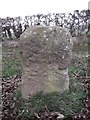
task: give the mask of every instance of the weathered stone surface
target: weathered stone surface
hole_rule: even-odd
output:
[[[22,79],[23,84],[22,85],[22,93],[23,97],[25,97],[31,94],[31,95],[37,92],[42,91],[46,93],[47,92],[61,91],[62,92],[67,89],[68,89],[69,84],[68,69],[67,69],[70,64],[72,56],[72,38],[67,29],[66,29],[59,27],[49,27],[37,26],[36,26],[28,28],[21,36],[20,39],[20,45],[19,43],[21,61],[23,70]]]

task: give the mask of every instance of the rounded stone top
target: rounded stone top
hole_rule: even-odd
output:
[[[33,27],[29,27],[20,37],[20,52],[22,53],[22,57],[27,65],[29,65],[33,63],[41,63],[43,62],[49,64],[57,64],[59,67],[59,69],[63,69],[67,68],[70,63],[71,63],[72,55],[72,42],[71,44],[72,38],[68,30],[65,28],[60,27],[56,26],[51,26],[53,27],[47,26],[31,26]]]

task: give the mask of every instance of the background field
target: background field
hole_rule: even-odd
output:
[[[79,44],[73,46],[73,54],[72,63],[68,69],[69,69],[70,85],[70,89],[62,94],[55,92],[57,93],[55,93],[44,95],[42,93],[38,93],[38,94],[33,96],[27,100],[28,101],[22,99],[21,95],[21,91],[20,91],[18,86],[21,84],[21,80],[22,70],[19,57],[18,50],[18,41],[14,40],[6,40],[2,42],[3,46],[2,51],[3,49],[3,78],[2,82],[3,88],[3,120],[11,119],[13,116],[13,119],[18,120],[26,120],[30,119],[32,115],[35,115],[35,113],[40,113],[44,112],[44,115],[42,116],[45,116],[45,112],[49,113],[49,112],[53,111],[55,112],[59,112],[65,116],[67,119],[67,116],[74,116],[74,117],[81,113],[81,110],[85,107],[84,104],[83,99],[86,95],[87,94],[84,82],[85,82],[87,74],[88,68],[87,69],[88,61],[88,51],[89,47],[88,43],[88,39],[86,36],[82,37],[82,35],[79,39]]]

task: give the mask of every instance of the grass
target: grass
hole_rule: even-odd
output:
[[[44,111],[46,108],[49,111],[57,111],[65,115],[65,116],[76,113],[80,112],[80,111],[83,107],[82,98],[83,98],[85,94],[82,89],[81,80],[81,78],[80,77],[78,78],[73,76],[73,73],[78,73],[79,76],[83,76],[87,73],[85,73],[86,67],[85,68],[86,61],[87,61],[85,57],[83,57],[79,58],[79,54],[86,54],[88,46],[84,46],[80,45],[82,46],[76,46],[73,50],[73,58],[71,66],[69,68],[70,83],[70,87],[69,91],[67,91],[62,94],[61,94],[57,92],[52,93],[48,94],[44,94],[41,92],[34,95],[28,100],[26,100],[22,99],[21,92],[19,89],[16,90],[14,94],[13,94],[15,99],[19,101],[17,105],[16,104],[16,108],[19,114],[20,113],[24,110],[22,109],[26,110],[22,113],[22,120],[25,118],[30,118],[30,116],[34,114],[36,112]],[[8,47],[4,49],[3,56],[3,66],[4,64],[3,71],[3,75],[7,77],[7,76],[11,76],[13,75],[21,72],[20,61],[18,55],[18,49],[16,48],[10,48]],[[9,54],[9,55],[7,54],[8,52]]]
[[[29,118],[35,113],[37,113],[41,111],[45,111],[46,110],[50,112],[51,111],[56,111],[61,113],[65,115],[65,116],[74,114],[78,112],[80,112],[81,108],[83,107],[83,103],[81,101],[82,96],[83,98],[83,94],[82,90],[79,94],[79,91],[75,92],[68,91],[64,92],[63,94],[61,94],[57,92],[52,93],[48,94],[43,94],[42,92],[38,93],[33,96],[28,100],[27,101],[22,100],[22,102],[19,103],[16,107],[17,107],[18,111],[21,111],[19,112],[23,111],[23,109],[25,110],[23,114],[21,115],[26,118],[29,117]],[[17,97],[17,95],[15,94],[16,96],[14,97]],[[20,93],[19,90],[18,92]],[[21,98],[20,100],[21,101]],[[26,112],[27,111],[29,112]]]
[[[18,48],[17,47],[15,48],[11,48],[8,46],[3,46],[3,59],[2,57],[3,65],[3,73],[2,71],[3,75],[3,76],[8,77],[12,76],[13,75],[21,73],[21,69],[20,62],[18,54]]]
[[[20,61],[18,59],[12,60],[13,59],[8,59],[4,61],[5,65],[3,69],[3,74],[5,77],[9,77],[13,75],[18,73],[19,75],[20,71],[20,67],[18,67],[18,64],[20,66]]]

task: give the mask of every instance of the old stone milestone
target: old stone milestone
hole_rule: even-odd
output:
[[[58,91],[58,92],[62,92],[68,89],[69,87],[68,67],[70,65],[72,57],[72,38],[70,34],[67,29],[60,27],[52,26],[54,27],[37,26],[33,26],[31,27],[30,27],[21,35],[19,45],[20,55],[23,72],[22,75],[22,96],[25,98],[29,96],[30,95],[36,94],[36,93],[41,91],[44,93],[48,93]]]

